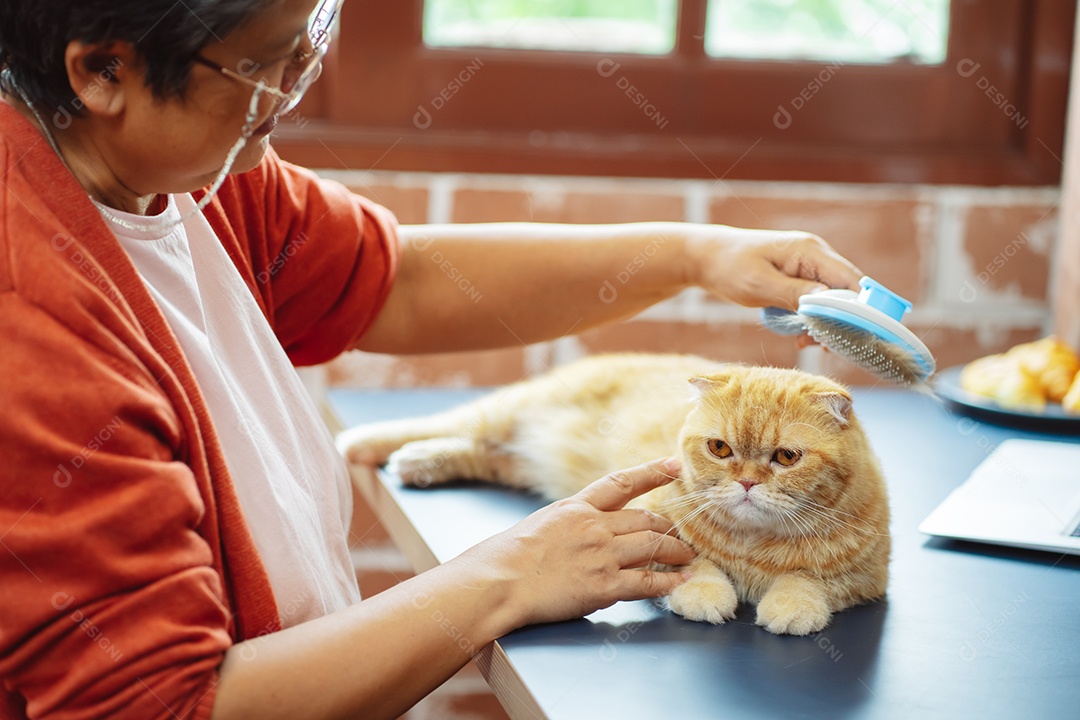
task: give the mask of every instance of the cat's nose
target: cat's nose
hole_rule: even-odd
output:
[[[748,493],[752,487],[759,483],[755,480],[747,478],[743,478],[737,481],[741,485],[742,485]]]

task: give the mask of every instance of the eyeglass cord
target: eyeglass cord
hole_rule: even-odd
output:
[[[101,203],[90,198],[102,215],[110,221],[126,229],[143,233],[164,233],[184,223],[196,214],[202,211],[214,198],[227,177],[237,157],[253,134],[255,129],[254,123],[258,116],[258,105],[260,96],[264,93],[267,87],[266,82],[260,79],[252,95],[241,136],[231,148],[221,170],[207,193],[192,210],[177,220],[140,223],[131,222],[118,216]],[[37,120],[50,145],[61,161],[71,173],[71,170],[50,130],[35,106],[24,91],[15,81],[8,68],[3,70],[8,85],[14,88]]]

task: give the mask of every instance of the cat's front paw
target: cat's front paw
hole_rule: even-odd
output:
[[[667,605],[672,611],[689,620],[714,624],[720,624],[735,617],[738,603],[738,597],[732,584],[725,578],[707,577],[703,578],[693,578],[675,588],[667,599]]]
[[[339,437],[338,443],[343,443],[346,448],[345,454],[348,461],[353,464],[364,465],[375,467],[383,465],[391,454],[400,448],[408,440],[393,431],[393,426],[389,423],[380,423],[359,426],[343,431]]]
[[[827,626],[831,618],[831,612],[824,594],[817,588],[804,582],[783,583],[779,582],[764,595],[757,608],[756,624],[775,634],[807,635],[819,632]]]
[[[408,443],[392,454],[387,463],[387,471],[400,477],[404,484],[422,488],[453,479],[465,479],[475,474],[470,472],[469,456],[472,450],[472,442],[454,438],[432,438]]]

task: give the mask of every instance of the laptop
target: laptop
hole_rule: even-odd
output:
[[[920,531],[930,535],[1063,553],[1080,555],[1080,445],[1060,442],[1012,439],[1004,441],[976,468],[968,479],[948,496],[919,526]]]

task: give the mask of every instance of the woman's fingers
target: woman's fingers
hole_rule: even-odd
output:
[[[508,606],[518,608],[516,617],[523,623],[552,621],[580,616],[618,601],[664,596],[687,579],[681,572],[665,572],[645,569],[651,563],[676,566],[689,564],[695,556],[693,549],[675,535],[671,522],[661,516],[641,509],[624,509],[628,501],[677,478],[681,465],[674,459],[663,459],[611,474],[593,483],[576,495],[550,504],[511,529],[471,550],[496,569],[496,574],[509,580],[512,591]]]
[[[668,596],[674,589],[687,580],[688,576],[684,573],[675,571],[669,572],[642,569],[638,570],[624,570],[619,574],[617,592],[621,600],[636,600]]]
[[[864,274],[855,265],[838,253],[822,239],[816,236],[812,236],[812,241],[808,244],[807,257],[807,263],[812,270],[813,278],[833,288],[844,288],[859,291],[859,281]],[[804,277],[810,274],[803,272]]]
[[[650,462],[625,470],[612,473],[594,482],[578,493],[576,497],[587,502],[602,511],[620,510],[632,499],[651,490],[669,483],[677,477],[680,469],[679,461],[671,457]]]
[[[719,297],[752,307],[777,306],[795,310],[802,295],[830,288],[857,289],[861,271],[818,236],[800,231],[772,231],[734,228],[725,226],[702,226],[692,236],[688,247],[696,260],[694,264],[700,274],[694,281]]]
[[[646,531],[652,531],[660,534],[671,533],[674,527],[669,519],[643,509],[625,509],[612,512],[607,518],[607,528],[616,535],[621,535]]]
[[[614,539],[614,553],[621,567],[626,568],[639,568],[651,563],[670,565],[686,565],[697,556],[689,544],[673,536],[652,531],[644,531],[619,536]]]
[[[771,263],[768,280],[761,283],[767,294],[773,295],[790,309],[797,309],[799,298],[804,295],[831,288],[857,289],[861,273],[855,266],[838,254],[822,240],[814,236],[806,236],[803,240],[782,252],[772,249],[765,256]]]
[[[674,480],[680,469],[678,461],[672,458],[655,461],[609,475],[587,487],[576,497],[605,512],[601,530],[612,534],[610,549],[621,568],[637,568],[652,562],[675,565],[684,565],[694,558],[695,554],[690,546],[675,536],[674,527],[668,519],[643,509],[620,509],[631,499]]]

